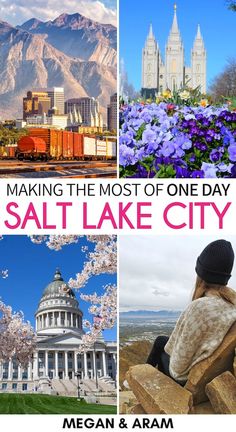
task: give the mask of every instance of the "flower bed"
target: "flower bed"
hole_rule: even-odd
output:
[[[172,103],[163,102],[146,104],[136,103],[122,107],[120,113],[121,130],[120,135],[120,177],[153,178],[208,178],[225,177],[232,178],[236,177],[236,112],[230,110],[225,106],[220,108],[211,106],[179,106]]]

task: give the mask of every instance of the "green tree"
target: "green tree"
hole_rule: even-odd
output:
[[[233,11],[236,11],[236,0],[227,0],[227,4],[229,9]]]
[[[225,68],[222,73],[217,76],[213,82],[210,88],[210,92],[215,102],[221,102],[225,100],[226,99],[235,99],[236,97],[236,60],[234,59],[229,61],[227,66]]]

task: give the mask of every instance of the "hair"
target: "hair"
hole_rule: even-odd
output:
[[[224,285],[207,283],[198,276],[197,275],[194,291],[192,298],[192,301],[201,298],[205,296],[207,292],[210,292],[226,301],[227,302],[236,305],[236,292],[232,289]]]

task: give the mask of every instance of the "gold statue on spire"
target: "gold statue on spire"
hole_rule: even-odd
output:
[[[177,9],[177,5],[178,4],[174,3],[174,8],[175,12]]]

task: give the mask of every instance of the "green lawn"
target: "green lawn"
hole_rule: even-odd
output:
[[[116,414],[117,410],[116,406],[93,404],[89,404],[84,401],[79,402],[76,398],[44,395],[26,394],[9,394],[0,394],[0,414]]]

